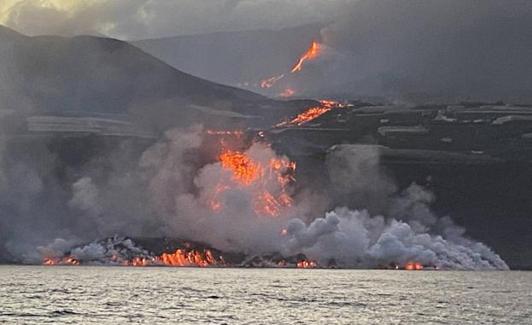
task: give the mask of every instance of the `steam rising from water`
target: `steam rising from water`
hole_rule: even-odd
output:
[[[217,249],[254,255],[280,252],[287,257],[301,253],[325,266],[331,263],[344,267],[376,267],[394,263],[400,265],[412,261],[444,268],[471,269],[507,269],[506,263],[486,246],[466,238],[463,231],[448,218],[439,218],[432,213],[429,207],[434,198],[432,194],[415,184],[399,194],[392,180],[380,171],[378,154],[365,146],[339,146],[330,151],[328,167],[333,187],[332,196],[340,196],[345,203],[352,203],[361,209],[335,208],[328,212],[323,202],[333,202],[334,197],[321,197],[311,188],[292,192],[293,205],[281,207],[277,216],[264,216],[254,208],[256,185],[244,186],[235,183],[230,172],[218,162],[202,163],[200,158],[204,134],[200,127],[187,129],[167,131],[165,138],[145,151],[136,168],[104,178],[87,175],[81,177],[74,183],[65,199],[66,216],[60,218],[45,213],[51,208],[40,209],[42,215],[36,216],[34,206],[40,197],[46,197],[48,183],[31,170],[18,175],[32,178],[32,181],[18,180],[26,185],[21,191],[22,196],[15,206],[21,216],[24,211],[30,211],[29,217],[52,223],[51,230],[39,232],[37,228],[31,227],[31,219],[8,219],[2,214],[2,226],[15,234],[1,242],[14,256],[23,256],[26,262],[37,262],[41,255],[68,251],[75,244],[115,234],[138,236],[164,236],[204,242]],[[263,166],[273,159],[288,160],[278,156],[267,144],[255,143],[244,153]],[[92,257],[106,251],[94,245],[72,251],[77,258]],[[214,211],[210,204],[215,190],[222,183],[226,188],[218,198],[223,208]],[[382,206],[381,215],[372,216],[364,207],[364,202]],[[282,190],[277,183],[266,180],[268,190],[274,194]],[[9,179],[16,170],[4,169]],[[76,218],[77,222],[65,220],[68,216]],[[49,197],[60,197],[55,193]]]

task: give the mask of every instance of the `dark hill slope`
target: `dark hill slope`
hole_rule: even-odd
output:
[[[321,24],[313,24],[279,30],[268,30],[224,32],[137,41],[133,44],[179,69],[207,79],[226,84],[236,85],[246,83],[253,83],[263,78],[285,72],[291,68],[296,58],[307,49],[313,40],[320,39]]]
[[[125,42],[112,39],[84,36],[66,38],[51,36],[27,37],[0,26],[0,106],[4,109],[14,110],[19,113],[37,114],[125,114],[136,120],[162,128],[196,122],[246,120],[239,114],[272,117],[271,108],[285,108],[286,103],[278,103],[251,92],[214,83],[177,70],[156,58]]]

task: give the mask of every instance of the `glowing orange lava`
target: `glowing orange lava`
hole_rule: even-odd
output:
[[[291,97],[295,95],[295,90],[291,89],[292,88],[288,88],[286,89],[278,95],[281,97],[286,98]]]
[[[199,267],[222,266],[226,264],[221,256],[217,258],[214,255],[211,250],[206,249],[202,251],[198,250],[177,249],[174,253],[164,253],[159,256],[153,257],[135,257],[130,260],[122,260],[116,256],[111,256],[111,261],[115,263],[114,265],[131,266],[136,267],[159,266],[184,267]],[[75,266],[80,265],[80,261],[73,257],[68,256],[64,257],[47,257],[43,259],[43,265],[52,266],[57,266],[61,265],[68,266]]]
[[[336,108],[342,108],[346,107],[346,106],[338,102],[331,100],[320,100],[320,106],[311,107],[291,120],[282,122],[277,124],[276,127],[296,126],[300,126],[311,121]]]
[[[344,108],[345,106],[345,104],[343,104],[337,101],[331,100],[320,100],[320,102],[323,107],[334,108]]]
[[[313,41],[311,46],[307,51],[305,54],[303,54],[296,64],[292,69],[291,72],[292,73],[300,72],[302,70],[303,66],[306,61],[316,59],[320,54],[322,49],[320,44],[318,43],[319,42]]]
[[[61,257],[63,258],[53,257],[47,257],[43,259],[43,265],[51,266],[58,265],[67,265],[76,266],[80,264],[79,260],[71,256]]]
[[[293,201],[287,191],[290,184],[295,181],[294,175],[296,168],[295,163],[283,158],[272,158],[266,163],[255,160],[243,152],[228,150],[223,150],[219,157],[220,164],[226,170],[231,172],[231,178],[234,184],[227,183],[221,180],[214,190],[213,196],[209,203],[211,210],[215,212],[219,212],[223,210],[223,205],[220,200],[223,193],[235,187],[244,188],[252,194],[253,200],[253,208],[257,215],[261,215],[274,217],[280,215],[282,209],[291,206]]]
[[[249,185],[255,181],[262,176],[263,171],[263,167],[259,163],[255,162],[249,157],[243,153],[229,150],[222,153],[219,157],[222,167],[226,169],[231,171],[233,175],[233,180],[240,183],[244,185]]]
[[[158,259],[161,264],[166,266],[189,267],[198,267],[221,266],[225,264],[225,263],[222,257],[216,259],[213,254],[210,250],[205,250],[201,252],[197,250],[192,250],[188,251],[179,249],[174,253],[170,254],[166,253],[162,254]]]
[[[280,74],[282,75],[275,76],[265,79],[260,82],[260,87],[264,89],[268,89],[274,86],[279,80],[283,79],[285,75],[284,74]]]
[[[332,108],[317,106],[319,107],[312,107],[300,114],[296,116],[296,117],[289,121],[282,122],[276,125],[277,127],[290,126],[300,126],[317,118],[330,111]]]
[[[422,264],[417,262],[409,262],[405,264],[404,269],[407,270],[411,271],[416,270],[423,270],[423,268],[424,268]]]
[[[221,266],[225,264],[222,257],[216,259],[210,250],[205,250],[202,252],[198,250],[192,250],[178,249],[173,253],[164,253],[161,255],[154,258],[148,258],[136,257],[131,260],[124,263],[125,266],[145,267],[148,266],[160,266],[183,267],[198,267]]]
[[[317,42],[313,41],[309,49],[301,56],[293,67],[290,71],[290,73],[294,74],[302,71],[304,65],[306,61],[314,60],[319,57],[323,50],[323,46]],[[275,85],[287,75],[284,74],[280,74],[261,80],[259,84],[262,89],[267,89],[271,88]],[[283,92],[278,95],[281,97],[292,97],[295,93],[294,89],[287,88]]]
[[[315,268],[319,265],[314,261],[310,260],[303,260],[301,261],[296,264],[297,268],[304,268],[306,269],[311,268]]]

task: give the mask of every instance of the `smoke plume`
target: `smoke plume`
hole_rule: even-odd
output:
[[[328,70],[326,80],[333,80],[331,86],[320,84],[315,86],[315,92],[329,93],[386,96],[422,102],[428,101],[477,100],[493,101],[502,100],[509,102],[530,102],[532,98],[528,90],[532,85],[532,46],[532,2],[520,0],[501,1],[493,0],[480,1],[466,0],[430,0],[424,1],[362,0],[353,4],[349,14],[332,24],[322,32],[326,44],[347,56],[348,60],[335,60],[338,63],[322,68]]]
[[[330,209],[317,209],[313,189],[297,189],[296,185],[281,179],[291,168],[289,158],[277,155],[266,143],[255,143],[236,157],[249,159],[248,164],[260,171],[256,179],[241,178],[221,161],[201,158],[206,132],[200,127],[168,131],[160,141],[146,150],[134,168],[117,168],[103,178],[97,164],[90,165],[70,187],[60,190],[51,186],[53,178],[32,166],[4,165],[3,171],[9,189],[2,192],[2,232],[2,245],[11,255],[28,262],[36,262],[44,256],[60,256],[71,249],[73,245],[115,235],[152,237],[163,236],[205,243],[218,250],[255,255],[281,253],[286,257],[302,254],[324,266],[332,264],[343,267],[373,267],[403,264],[412,261],[441,268],[460,269],[507,269],[506,263],[486,246],[465,237],[464,230],[453,224],[449,217],[441,218],[431,212],[430,205],[435,197],[416,183],[399,193],[392,180],[379,168],[379,156],[369,148],[357,146],[340,146],[329,153],[328,166],[331,185],[344,195],[340,200],[329,197],[321,200],[330,202]],[[102,244],[93,243],[70,251],[76,258],[90,260],[109,255],[112,249]],[[372,216],[363,206],[364,201],[382,204],[381,214]],[[341,200],[362,208],[334,207]],[[243,173],[242,177],[255,176]]]

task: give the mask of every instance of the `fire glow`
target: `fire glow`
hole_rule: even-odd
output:
[[[293,201],[288,192],[289,185],[294,181],[294,176],[297,164],[284,158],[271,158],[266,164],[254,159],[244,152],[229,150],[223,150],[219,157],[219,161],[223,169],[230,172],[232,183],[228,183],[221,180],[214,192],[214,196],[209,205],[212,211],[219,212],[223,210],[223,205],[220,198],[227,191],[236,187],[243,189],[252,193],[254,210],[257,215],[273,217],[279,216],[281,209],[292,206]],[[272,182],[273,186],[276,190],[272,190]]]
[[[138,257],[126,262],[124,266],[135,266],[139,267],[148,266],[160,266],[183,267],[201,267],[224,266],[225,264],[223,257],[215,258],[213,252],[207,249],[203,251],[193,250],[178,249],[173,253],[164,253],[161,255],[152,259],[148,258],[140,258]]]
[[[297,263],[297,268],[310,269],[319,267],[318,266],[318,265],[315,261],[309,260],[303,260]]]
[[[310,47],[298,60],[289,73],[294,74],[302,71],[304,66],[305,62],[315,60],[320,56],[323,51],[323,46],[319,43],[317,41],[313,41]],[[286,77],[284,73],[279,75],[273,76],[260,81],[260,87],[264,89],[268,89],[273,87],[277,82]],[[292,97],[295,93],[293,89],[287,88],[279,95],[282,97]]]
[[[310,48],[302,55],[298,61],[294,66],[291,71],[291,73],[296,73],[302,71],[305,62],[308,61],[313,60],[319,57],[322,51],[322,47],[318,42],[314,41],[313,41]]]
[[[115,255],[111,259],[116,265],[136,267],[158,266],[181,267],[218,267],[225,266],[225,262],[221,256],[216,258],[210,249],[206,249],[202,251],[196,250],[177,249],[174,253],[164,253],[159,256],[151,257],[135,257],[130,260],[120,260]],[[76,266],[80,265],[80,261],[72,256],[60,257],[48,257],[43,259],[43,265],[50,266]]]
[[[62,265],[75,266],[80,265],[80,261],[75,258],[71,256],[68,256],[60,258],[52,257],[48,257],[44,258],[43,263],[43,265],[50,266]]]
[[[409,262],[405,264],[404,269],[410,271],[416,271],[423,270],[424,268],[422,264],[417,262]]]
[[[233,180],[244,185],[249,185],[256,181],[258,178],[262,177],[263,169],[261,165],[255,162],[249,157],[243,153],[235,151],[227,150],[220,155],[219,159],[223,168],[231,171],[233,176]]]
[[[290,88],[286,88],[284,91],[279,94],[280,97],[287,98],[291,97],[295,95],[295,90],[294,90]]]
[[[282,122],[276,125],[276,127],[296,126],[300,126],[313,120],[321,116],[335,108],[341,108],[344,106],[336,101],[328,100],[320,100],[320,106],[312,107],[308,109],[304,112],[298,115],[289,121]]]
[[[279,80],[283,79],[285,75],[283,74],[280,75],[271,77],[261,81],[260,86],[264,89],[268,89],[274,86]]]

